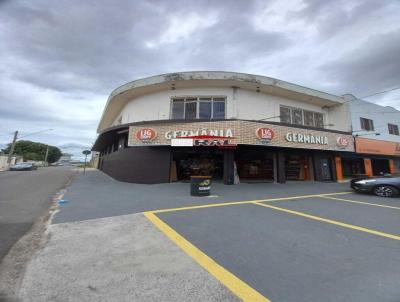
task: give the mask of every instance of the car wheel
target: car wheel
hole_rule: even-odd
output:
[[[394,187],[387,185],[381,185],[376,187],[375,187],[373,191],[374,194],[381,197],[391,197],[395,195],[399,194],[399,191]]]

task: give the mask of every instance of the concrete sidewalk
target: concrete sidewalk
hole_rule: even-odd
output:
[[[246,200],[273,198],[288,196],[314,194],[350,191],[348,184],[313,182],[289,182],[285,184],[267,183],[244,183],[237,185],[228,186],[218,182],[212,183],[211,197],[190,197],[190,183],[172,183],[148,185],[127,183],[116,181],[99,170],[91,169],[84,175],[80,174],[68,189],[65,198],[69,202],[62,206],[61,210],[56,216],[52,223],[59,223],[76,221],[136,213],[152,210],[187,206],[194,205]]]
[[[49,230],[50,239],[47,245],[31,262],[27,269],[20,291],[20,300],[25,301],[37,302],[56,301],[151,301],[175,302],[180,301],[239,301],[234,295],[198,265],[165,236],[142,214],[135,214],[92,220],[80,222],[51,225]]]

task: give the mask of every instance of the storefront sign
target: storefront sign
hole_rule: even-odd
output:
[[[256,132],[256,135],[260,140],[262,143],[266,144],[268,143],[274,138],[275,134],[273,130],[269,128],[257,128],[255,134]]]
[[[195,139],[193,145],[196,146],[208,146],[213,147],[211,146],[222,147],[235,147],[238,145],[230,143],[229,139]]]
[[[143,128],[138,130],[137,129],[135,136],[137,139],[143,142],[150,141],[154,140],[157,136],[157,132],[154,129],[150,128]]]
[[[152,124],[139,125],[133,125],[129,127],[128,146],[172,146],[176,147],[183,146],[208,146],[222,148],[235,148],[236,145],[266,145],[276,147],[312,149],[354,152],[354,139],[350,134],[314,129],[304,129],[283,125],[271,124],[254,121],[232,120],[224,121],[194,122],[160,122]]]
[[[343,149],[347,148],[349,144],[349,140],[347,138],[340,136],[338,136],[336,142],[338,147],[342,149]]]
[[[212,129],[201,128],[203,129],[189,130],[183,130],[169,131],[165,132],[165,137],[166,139],[170,139],[186,137],[204,136],[221,137],[233,137],[233,133],[232,129]]]
[[[358,153],[373,154],[383,155],[396,156],[400,156],[400,143],[385,141],[372,139],[362,138],[356,137],[356,152]]]
[[[174,138],[176,139],[171,139],[171,146],[178,147],[182,147],[193,146],[194,143],[192,138]]]
[[[310,134],[297,133],[287,132],[285,136],[286,141],[295,143],[312,144],[324,145],[328,145],[328,138],[325,136],[321,136]]]

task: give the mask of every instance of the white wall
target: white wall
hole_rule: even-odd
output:
[[[327,129],[346,131],[350,131],[350,120],[349,116],[336,108],[330,109],[307,103],[286,98],[241,89],[229,88],[191,88],[189,89],[181,89],[156,92],[151,94],[138,97],[126,104],[125,106],[112,125],[117,125],[120,117],[122,116],[122,124],[126,123],[153,120],[164,120],[170,118],[170,101],[172,97],[187,96],[225,96],[227,100],[227,106],[226,110],[227,118],[232,118],[252,120],[259,120],[268,118],[266,121],[274,121],[279,122],[280,118],[269,118],[274,116],[279,116],[280,112],[280,105],[284,105],[319,112],[324,114],[324,124],[334,124],[334,126],[326,126]]]
[[[363,100],[356,99],[349,102],[350,106],[353,134],[359,134],[364,138],[397,142],[400,142],[400,136],[394,135],[389,134],[388,123],[397,125],[400,129],[400,112],[391,107],[387,107],[374,104]],[[373,120],[374,126],[375,131],[369,131],[371,132],[361,130],[360,116],[361,117]],[[381,134],[379,136],[371,135],[364,135],[367,134],[371,134],[376,132]]]

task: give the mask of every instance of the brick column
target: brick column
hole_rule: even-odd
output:
[[[367,174],[367,176],[372,177],[373,175],[371,159],[368,158],[364,158],[364,164],[365,170],[365,174]]]
[[[341,182],[343,179],[343,174],[341,158],[340,156],[335,156],[335,162],[336,174],[336,178],[337,182]]]

